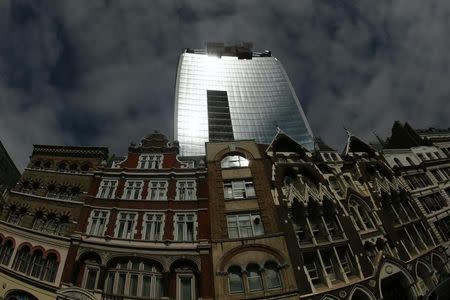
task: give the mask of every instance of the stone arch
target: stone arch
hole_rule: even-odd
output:
[[[254,244],[252,245],[243,245],[235,248],[225,253],[222,258],[219,264],[219,271],[225,272],[229,265],[233,264],[237,265],[234,262],[230,263],[233,258],[238,254],[245,252],[259,252],[265,254],[261,256],[261,261],[257,262],[260,265],[264,265],[265,261],[269,260],[273,260],[279,265],[285,264],[285,260],[282,254],[279,253],[279,251],[273,248],[266,245],[258,244]],[[248,262],[246,259],[245,264],[238,264],[244,269]],[[268,259],[267,254],[271,255],[273,257]]]
[[[219,164],[222,160],[224,158],[229,155],[237,155],[242,156],[247,159],[250,160],[254,160],[254,155],[248,150],[244,148],[237,146],[234,150],[230,150],[230,149],[231,148],[227,147],[218,152],[214,158],[214,160],[219,162]]]
[[[384,300],[415,300],[417,295],[416,291],[413,285],[415,281],[412,275],[399,263],[392,260],[387,260],[379,267],[378,282],[380,297],[383,297]]]
[[[38,298],[27,291],[20,290],[16,289],[12,290],[9,290],[4,299],[7,300],[38,300]]]
[[[328,294],[324,295],[321,299],[322,300],[339,300],[339,298],[335,296]]]
[[[432,253],[431,256],[431,265],[437,272],[441,272],[446,269],[445,264],[446,266],[446,261],[440,254],[436,253]]]
[[[19,251],[24,247],[28,247],[30,250],[31,253],[31,249],[34,247],[30,244],[32,243],[27,242],[23,242],[17,247],[17,251]]]
[[[57,250],[53,249],[48,249],[50,250],[45,251],[43,257],[45,259],[47,259],[48,256],[52,254],[55,255],[58,263],[60,262],[60,257],[61,259],[59,252]]]
[[[106,261],[107,261],[110,259],[105,257],[104,253],[95,251],[96,250],[88,249],[83,249],[79,251],[78,251],[76,259],[76,261],[81,262],[86,259],[92,257],[93,257],[96,259],[98,259],[100,265],[106,265]]]
[[[367,288],[361,285],[355,285],[349,294],[348,300],[376,300],[376,298],[371,291]]]
[[[421,290],[424,295],[428,294],[435,286],[437,282],[435,282],[434,272],[435,272],[433,268],[426,262],[420,259],[416,261],[415,268],[415,274],[419,285]]]
[[[96,300],[95,295],[94,297],[93,293],[81,288],[77,287],[73,286],[75,287],[70,287],[61,289],[56,292],[57,295],[61,295],[63,299],[75,299],[92,300]]]
[[[189,258],[180,258],[173,260],[172,263],[171,262],[169,269],[172,272],[174,272],[177,267],[182,266],[187,266],[191,268],[192,268],[193,271],[196,272],[200,271],[200,267],[196,261]]]
[[[41,251],[43,256],[45,252],[45,249],[41,246],[37,245],[39,246],[33,246],[31,249],[30,253],[33,254],[37,251]]]

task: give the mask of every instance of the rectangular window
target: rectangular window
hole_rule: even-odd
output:
[[[144,230],[143,239],[146,240],[153,241],[157,241],[162,240],[163,236],[164,220],[164,214],[160,213],[146,213],[144,216],[144,227],[143,225]]]
[[[234,180],[232,181],[228,181],[224,182],[224,198],[227,199],[243,199],[252,197],[256,197],[253,182],[250,180]]]
[[[179,200],[196,200],[196,181],[193,179],[186,179],[182,180],[177,180],[177,192],[176,199]]]
[[[176,241],[194,241],[196,238],[197,216],[193,213],[188,213],[186,214],[175,214],[175,227],[174,225],[175,232],[174,236]]]
[[[97,196],[97,198],[105,198],[110,199],[114,198],[114,194],[116,189],[117,184],[117,180],[109,180],[103,179],[100,185],[100,187]]]
[[[342,247],[337,249],[338,254],[340,262],[344,271],[347,275],[350,275],[352,273],[353,265],[351,260],[351,256],[347,247]]]
[[[249,213],[247,214],[231,215],[227,216],[227,220],[228,232],[229,238],[233,239],[234,238],[241,238],[257,236],[264,234],[264,229],[261,220],[260,215],[256,213]]]
[[[163,155],[161,154],[141,154],[139,158],[138,168],[143,169],[161,169],[162,167]]]
[[[335,269],[335,257],[332,251],[331,250],[327,250],[325,251],[321,251],[322,260],[324,264],[325,271],[327,274],[331,282],[336,282],[338,279]]]
[[[316,254],[311,252],[312,253],[304,253],[303,255],[304,265],[313,285],[315,285],[320,284],[319,269],[320,264],[317,260],[317,256]]]
[[[143,183],[142,181],[137,181],[127,180],[125,184],[124,192],[122,197],[123,199],[132,200],[136,200],[141,199],[141,195]]]
[[[431,172],[437,181],[440,182],[444,180],[443,176],[442,176],[440,171],[436,169],[432,170],[431,171]]]
[[[84,287],[89,290],[94,290],[96,287],[96,282],[98,271],[98,269],[96,268],[88,267],[86,268],[87,272],[86,279]]]
[[[168,182],[166,181],[153,181],[153,180],[149,182],[149,186],[148,199],[151,200],[167,200],[167,190]]]
[[[109,211],[107,210],[100,210],[96,209],[91,212],[90,221],[89,223],[87,232],[91,235],[98,236],[103,236],[106,230],[106,226],[108,219],[109,215]]]
[[[118,214],[118,219],[116,227],[116,232],[115,237],[119,238],[128,239],[133,239],[137,216],[137,213],[122,212]]]

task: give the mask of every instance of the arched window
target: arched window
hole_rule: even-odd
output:
[[[281,286],[281,281],[279,272],[277,264],[274,262],[267,262],[264,267],[265,271],[265,275],[266,283],[268,289],[276,288],[280,288]]]
[[[374,229],[375,227],[375,223],[371,215],[369,207],[364,203],[362,201],[358,201],[354,198],[352,198],[349,203],[349,205],[350,213],[357,226],[360,230],[365,230]]]
[[[45,264],[45,266],[42,276],[43,274],[43,280],[50,282],[54,282],[59,264],[58,261],[56,254],[52,253],[50,253],[47,257]]]
[[[2,246],[0,254],[0,263],[4,265],[8,265],[10,261],[12,254],[14,250],[14,246],[12,241],[11,240],[7,240],[5,244]]]
[[[69,199],[74,200],[75,200],[79,197],[80,193],[80,188],[78,187],[73,187],[70,189],[69,198]]]
[[[42,162],[38,160],[38,161],[33,162],[33,168],[38,169],[42,168],[41,167]]]
[[[230,294],[236,293],[240,293],[244,292],[244,288],[243,284],[241,268],[237,266],[233,266],[229,267],[228,272],[229,288]]]
[[[403,165],[398,158],[395,157],[394,160],[395,164],[396,163],[398,167],[402,167]]]
[[[47,187],[47,194],[46,196],[50,198],[56,198],[57,194],[56,186],[53,184],[49,184]]]
[[[51,162],[49,161],[45,162],[43,165],[44,169],[50,169],[51,165]]]
[[[221,168],[227,168],[244,167],[248,167],[249,165],[249,159],[248,161],[245,157],[238,155],[231,155],[223,158],[221,162]]]
[[[108,268],[105,286],[105,292],[108,296],[115,295],[120,295],[136,297],[143,297],[147,298],[158,299],[163,296],[163,280],[161,267],[154,263],[148,261],[130,260],[124,259],[126,260],[120,260],[110,265],[110,268]]]
[[[59,224],[58,224],[56,229],[55,234],[59,235],[63,235],[69,230],[70,226],[70,221],[68,216],[61,216],[59,219]]]
[[[43,258],[43,254],[41,250],[35,250],[31,258],[31,270],[30,275],[33,277],[37,278],[42,279],[43,272],[45,263],[45,259]]]
[[[414,166],[415,165],[411,158],[410,157],[406,157],[406,161],[410,164],[408,165]]]
[[[44,231],[51,234],[55,233],[55,231],[58,225],[58,220],[55,214],[52,213],[47,216],[47,220],[45,224]]]
[[[30,249],[29,247],[25,245],[20,248],[16,255],[15,260],[13,267],[14,270],[24,273],[28,273],[27,272],[30,262],[31,257],[30,254]]]
[[[43,212],[41,211],[39,211],[35,213],[35,215],[33,223],[32,229],[40,231],[42,231],[44,227],[45,222],[45,218]]]
[[[58,170],[62,172],[63,172],[67,171],[67,167],[66,163],[62,162],[58,164]]]
[[[81,167],[81,171],[84,172],[88,172],[90,168],[90,165],[87,163],[83,164]]]
[[[74,163],[72,163],[69,167],[69,171],[72,172],[77,172],[78,170],[78,165]]]
[[[8,219],[7,217],[7,222],[12,224],[19,225],[22,219],[26,212],[26,209],[24,208],[18,208],[14,205],[12,205],[9,210]]]
[[[248,283],[249,291],[257,291],[262,290],[262,284],[260,271],[260,267],[256,264],[249,264],[246,269],[247,271],[247,279]]]
[[[64,186],[60,186],[58,190],[57,198],[62,199],[68,199],[69,197],[69,192],[68,187],[63,185]]]
[[[36,181],[34,182],[33,182],[31,186],[32,190],[31,191],[32,193],[36,193],[38,190],[40,186],[40,183]]]
[[[21,192],[25,193],[29,193],[32,187],[30,181],[26,180],[27,181],[23,181],[21,185]]]

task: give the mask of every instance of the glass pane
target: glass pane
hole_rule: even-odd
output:
[[[88,269],[88,271],[86,283],[86,289],[91,290],[95,289],[95,283],[97,274],[97,270],[95,269]]]
[[[143,276],[142,294],[143,297],[150,297],[150,289],[151,277],[149,276]]]
[[[181,286],[181,300],[191,300],[193,299],[192,294],[191,277],[182,277],[180,278]]]
[[[130,277],[130,294],[131,296],[135,296],[137,295],[138,279],[138,275],[136,274],[132,274]]]
[[[108,273],[108,277],[106,289],[106,293],[111,294],[113,293],[114,280],[115,274],[113,273]]]
[[[234,293],[243,292],[243,285],[242,278],[239,274],[231,273],[229,275],[230,293]]]
[[[118,284],[117,289],[117,294],[123,295],[124,294],[125,282],[126,278],[126,274],[121,274],[123,273],[119,274]]]
[[[270,289],[271,288],[277,288],[281,286],[280,278],[279,275],[278,271],[275,270],[271,268],[266,268],[267,287]]]

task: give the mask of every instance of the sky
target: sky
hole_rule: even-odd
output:
[[[346,141],[344,126],[366,141],[374,140],[373,131],[383,137],[388,136],[394,120],[408,121],[415,128],[450,128],[450,54],[450,0],[359,0],[286,0],[205,1],[135,0],[131,1],[95,0],[64,1],[24,0],[2,0],[0,4],[0,139],[20,170],[26,166],[34,144],[109,146],[110,153],[125,154],[131,142],[139,142],[144,135],[158,130],[173,138],[173,116],[176,69],[179,57],[184,48],[204,48],[207,41],[231,43],[246,41],[252,42],[255,50],[269,49],[283,64],[310,123],[313,133],[341,151]]]

